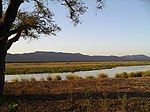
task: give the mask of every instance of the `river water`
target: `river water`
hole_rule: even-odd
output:
[[[11,79],[18,78],[16,79],[21,80],[21,78],[29,79],[33,77],[37,80],[40,80],[42,78],[47,79],[45,78],[49,75],[52,76],[52,77],[56,75],[60,75],[62,78],[62,80],[65,80],[67,75],[74,74],[76,74],[84,78],[84,77],[89,75],[92,76],[96,77],[98,75],[96,74],[103,73],[107,74],[108,77],[111,78],[115,77],[115,74],[118,73],[126,72],[128,73],[132,72],[145,71],[150,70],[150,65],[143,65],[141,66],[134,66],[122,67],[118,67],[110,69],[95,70],[89,71],[82,71],[73,73],[69,72],[65,73],[50,73],[34,74],[29,74],[13,75],[6,75],[5,77],[5,81],[10,82],[13,80]]]

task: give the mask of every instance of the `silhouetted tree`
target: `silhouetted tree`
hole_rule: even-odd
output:
[[[62,29],[56,24],[55,23],[53,19],[54,14],[50,11],[48,3],[49,5],[51,2],[55,2],[63,6],[68,9],[69,13],[69,19],[73,21],[74,25],[76,25],[80,23],[80,15],[84,14],[87,10],[88,7],[86,5],[82,0],[0,0],[0,95],[3,95],[4,89],[4,79],[5,63],[5,58],[8,50],[12,45],[14,42],[18,41],[20,37],[27,38],[39,38],[41,33],[42,34],[49,35],[54,35]],[[30,4],[28,5],[33,5],[33,9],[29,9],[29,11],[25,11],[20,9],[19,8],[21,4],[23,5],[26,3]],[[102,9],[103,5],[104,5],[104,1],[100,0],[95,0],[95,1],[97,5],[97,9]]]

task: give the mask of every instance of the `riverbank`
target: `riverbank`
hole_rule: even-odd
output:
[[[150,61],[115,61],[111,62],[54,62],[34,63],[6,63],[6,69],[5,74],[14,74],[12,75],[19,74],[27,74],[44,73],[60,73],[69,72],[86,71],[95,70],[108,69],[116,67],[125,66],[133,66],[146,65],[150,65]]]
[[[34,81],[28,82],[10,83],[6,83],[5,86],[5,91],[4,104],[1,106],[0,111],[3,112],[7,112],[8,109],[13,106],[17,108],[15,109],[20,112],[31,112],[35,111],[40,112],[74,112],[72,111],[79,112],[118,112],[122,111],[121,112],[125,111],[130,112],[136,111],[137,112],[149,112],[150,110],[150,78],[139,78],[119,79],[111,78],[101,79],[96,78],[92,79],[84,79],[72,80],[50,81]]]

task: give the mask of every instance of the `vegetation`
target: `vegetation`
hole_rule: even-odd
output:
[[[28,82],[30,80],[28,78],[24,78],[22,76],[20,82]]]
[[[138,72],[136,72],[126,73],[127,72],[117,73],[115,76],[115,78],[126,78],[141,77],[150,77],[150,70],[146,71],[140,72],[142,71]],[[67,80],[71,80],[84,79],[90,79],[95,78],[94,76],[90,75],[86,75],[85,78],[83,78],[76,74],[69,74],[71,75],[67,75],[66,78]],[[49,75],[46,77],[47,81],[50,81],[55,80],[53,81],[58,80],[62,80],[61,76],[60,75],[56,75],[52,78],[53,77]],[[20,82],[25,82],[34,81],[38,81],[34,78],[36,77],[31,77],[30,79],[21,77]],[[107,74],[103,73],[101,73],[97,75],[97,78],[108,78]],[[18,78],[15,78],[10,81],[15,82],[17,82],[15,83],[19,82],[19,79]],[[43,77],[39,79],[41,80],[39,81],[46,81],[44,77]]]
[[[128,77],[142,77],[143,76],[143,72],[132,72],[128,74]]]
[[[32,82],[36,81],[35,77],[31,77],[30,80],[30,81],[34,81]]]
[[[150,77],[150,70],[148,71],[147,71],[143,73],[143,77]]]
[[[7,52],[11,47],[14,43],[18,41],[21,36],[25,39],[37,39],[42,36],[39,36],[42,34],[46,36],[56,35],[61,29],[55,22],[54,17],[53,19],[54,14],[51,10],[49,4],[51,3],[55,3],[59,5],[57,6],[62,6],[68,10],[68,16],[70,19],[74,24],[75,25],[77,25],[82,22],[80,20],[80,16],[84,14],[87,10],[88,8],[86,5],[85,1],[79,0],[81,1],[73,0],[23,0],[0,0],[0,55],[0,96],[2,96],[4,92],[4,88],[5,78],[4,79],[5,71],[5,60]],[[104,5],[104,1],[100,0],[96,0],[96,9],[102,9]],[[26,8],[28,7],[32,7],[32,9],[30,8]]]
[[[15,78],[11,80],[13,81],[11,82],[15,82],[15,83],[19,82],[18,78]]]
[[[127,73],[125,72],[116,74],[115,77],[116,78],[126,78],[139,77],[149,77],[150,75],[150,70],[143,72],[139,71],[141,72],[135,72]]]
[[[96,70],[107,69],[116,67],[121,66],[129,66],[146,65],[150,65],[150,61],[134,61],[130,62],[126,61],[117,62],[113,61],[115,62],[56,62],[34,63],[7,63],[6,65],[6,69],[5,74],[26,74],[43,73],[55,73],[70,72],[83,71]]]
[[[46,78],[42,77],[41,76],[40,81],[45,81],[45,79]]]
[[[95,77],[91,75],[90,75],[86,75],[85,78],[87,79],[91,79]]]
[[[72,80],[81,79],[81,77],[75,74],[69,74],[71,75],[67,75],[66,78],[68,80]]]
[[[8,112],[17,112],[17,108],[18,104],[12,101],[8,104]]]
[[[17,83],[11,82],[5,84],[5,94],[3,98],[4,102],[1,105],[0,112],[15,111],[19,112],[18,111],[22,112],[27,111],[34,111],[32,110],[39,112],[43,111],[54,112],[74,112],[72,111],[79,112],[116,112],[149,112],[150,110],[149,106],[150,104],[150,95],[148,94],[150,91],[150,82],[149,84],[150,78],[148,77],[145,77],[141,78],[129,78],[122,80],[115,78],[110,78],[104,79],[94,78],[89,80],[85,79],[84,80],[58,81],[47,81],[46,83],[42,81],[34,82],[35,83],[31,82],[25,83],[27,82]]]
[[[55,75],[53,79],[54,80],[61,80],[61,76],[59,75]]]
[[[119,74],[117,73],[115,76],[115,78],[128,78],[128,74],[125,72]]]
[[[107,78],[108,77],[107,74],[103,73],[101,73],[96,76],[99,78]]]
[[[47,81],[51,81],[52,79],[53,78],[49,75],[46,77]]]

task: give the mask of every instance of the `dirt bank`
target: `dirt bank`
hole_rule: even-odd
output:
[[[16,110],[20,112],[108,112],[106,111],[115,112],[125,111],[132,112],[149,112],[150,110],[150,78],[143,78],[121,79],[114,79],[109,78],[105,79],[86,79],[66,81],[52,81],[26,82],[10,83],[6,83],[5,86],[5,93],[4,102],[1,106],[0,108],[0,112],[6,112],[10,110],[10,106],[16,105]]]

